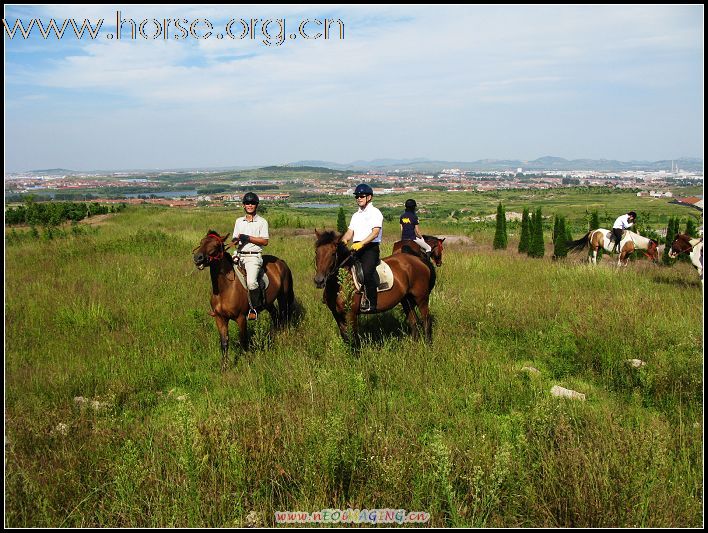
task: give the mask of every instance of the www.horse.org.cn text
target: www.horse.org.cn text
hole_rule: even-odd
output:
[[[46,23],[40,19],[34,18],[28,22],[18,19],[11,23],[3,19],[6,36],[13,40],[16,36],[28,40],[33,32],[46,40],[53,37],[58,40],[73,34],[78,40],[86,38],[92,40],[103,38],[110,40],[174,40],[178,41],[190,39],[204,40],[214,38],[220,40],[242,40],[259,41],[267,46],[280,46],[287,40],[344,40],[344,24],[341,19],[304,19],[288,25],[285,18],[272,19],[250,18],[232,18],[223,25],[215,24],[204,18],[190,20],[183,18],[148,18],[137,21],[131,18],[123,17],[120,11],[116,11],[115,23],[104,27],[104,18],[98,19],[96,23],[89,19],[84,19],[80,24],[72,18],[60,20],[50,19]]]

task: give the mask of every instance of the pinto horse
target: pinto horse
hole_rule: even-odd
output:
[[[432,259],[438,267],[442,266],[443,243],[445,238],[441,239],[437,237],[428,235],[423,235],[423,238],[427,244],[431,247],[431,252],[430,259]],[[420,246],[414,240],[402,240],[394,243],[392,254],[400,253],[404,251],[404,246],[408,246],[413,253],[422,257],[425,255]]]
[[[415,308],[420,308],[425,337],[429,343],[432,339],[432,328],[429,307],[429,297],[435,281],[434,268],[430,262],[411,254],[399,253],[382,259],[392,270],[394,281],[391,289],[379,293],[376,313],[387,311],[401,304],[407,317],[413,338],[418,339],[418,320]],[[357,318],[360,313],[361,293],[354,293],[349,301],[349,297],[344,295],[339,279],[339,269],[345,269],[349,284],[353,285],[351,269],[353,265],[353,258],[350,252],[341,241],[341,235],[333,231],[325,231],[321,233],[316,230],[315,272],[314,281],[316,288],[324,288],[323,299],[333,314],[345,342],[349,341],[348,334],[349,326],[357,341]]]
[[[629,255],[635,250],[646,250],[645,255],[656,262],[659,257],[657,241],[642,236],[636,233],[626,230],[620,242],[620,252],[618,262],[618,266],[627,266]],[[593,264],[597,264],[597,256],[598,250],[601,246],[607,253],[614,253],[615,248],[614,241],[610,241],[613,232],[602,228],[589,231],[585,236],[580,239],[567,242],[568,251],[573,252],[579,251],[588,246],[592,247],[593,253],[589,260]]]
[[[206,266],[210,267],[212,291],[210,315],[214,317],[220,335],[221,351],[221,371],[226,371],[228,360],[228,326],[230,319],[238,323],[240,345],[244,351],[248,349],[247,322],[246,318],[249,310],[248,292],[237,278],[234,268],[234,261],[230,253],[225,253],[229,246],[224,244],[228,234],[222,237],[216,231],[210,230],[193,251],[193,261],[199,270],[203,270]],[[263,255],[263,267],[269,279],[269,285],[265,292],[265,303],[262,308],[269,310],[274,327],[279,327],[288,323],[292,316],[294,299],[292,272],[283,260],[271,255]],[[277,299],[277,310],[274,304]]]
[[[703,280],[703,242],[702,238],[693,238],[686,234],[678,234],[671,245],[668,255],[673,259],[677,258],[681,254],[688,253],[692,263],[698,271],[701,280]]]

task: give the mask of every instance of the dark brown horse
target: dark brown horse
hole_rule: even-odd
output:
[[[443,243],[445,238],[441,239],[437,237],[428,235],[423,235],[423,238],[427,244],[431,247],[431,255],[430,257],[438,267],[442,266]],[[414,240],[402,240],[394,243],[392,254],[400,253],[404,251],[404,246],[408,246],[411,252],[422,257],[425,255],[422,249]]]
[[[688,254],[694,267],[698,270],[701,280],[703,280],[703,239],[691,237],[690,235],[684,234],[677,234],[671,245],[668,255],[673,259],[677,258],[680,254]]]
[[[229,246],[224,244],[228,234],[223,237],[211,229],[194,250],[193,261],[200,270],[209,265],[210,269],[212,290],[210,315],[214,317],[220,336],[222,360],[222,371],[226,371],[228,359],[228,326],[230,319],[238,323],[240,345],[243,350],[248,350],[247,322],[246,318],[249,308],[248,293],[236,276],[232,255],[226,252]],[[263,266],[269,278],[269,285],[266,291],[264,308],[269,311],[274,327],[280,327],[288,323],[292,315],[294,300],[292,273],[286,263],[274,256],[263,255]],[[277,300],[278,305],[277,310],[274,304]]]
[[[316,272],[314,280],[316,288],[324,288],[323,299],[331,311],[339,327],[343,339],[347,342],[349,327],[355,336],[356,343],[357,323],[361,299],[361,293],[353,293],[350,297],[344,293],[339,281],[339,269],[345,269],[346,283],[353,287],[351,268],[353,259],[349,251],[341,241],[341,235],[333,231],[315,232],[317,237],[315,259]],[[414,308],[419,307],[425,335],[427,342],[432,340],[431,319],[429,309],[429,296],[434,284],[434,270],[431,264],[412,254],[400,253],[383,259],[392,270],[394,279],[393,287],[378,294],[377,313],[387,311],[401,304],[407,317],[414,340],[418,337],[418,319]]]

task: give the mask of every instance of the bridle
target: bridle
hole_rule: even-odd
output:
[[[336,258],[339,252],[340,248],[345,246],[339,241],[336,246],[334,254],[335,258],[335,261],[333,261],[333,265],[330,269],[325,276],[324,283],[326,284],[329,279],[338,272],[339,269],[343,267],[346,263],[352,259],[353,255],[351,252],[347,253],[345,258],[338,264],[336,264]],[[315,268],[317,268],[316,259],[315,257]]]
[[[210,238],[218,241],[221,245],[217,254],[213,255],[207,254],[208,263],[221,260],[224,256],[225,252],[228,248],[228,245],[224,245],[224,241],[226,240],[226,236],[222,237],[214,233],[208,233],[205,239],[209,239]],[[192,253],[196,252],[202,246],[202,242],[198,246],[193,249]]]

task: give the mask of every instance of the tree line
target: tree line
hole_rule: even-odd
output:
[[[10,225],[57,226],[66,221],[73,221],[77,222],[87,217],[100,214],[104,214],[122,211],[127,205],[123,203],[115,205],[104,205],[94,202],[90,203],[78,202],[37,202],[30,198],[25,200],[25,205],[8,208],[5,212],[5,224]]]

